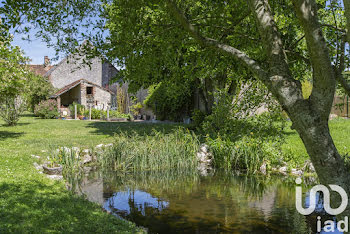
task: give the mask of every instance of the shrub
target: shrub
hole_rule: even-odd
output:
[[[201,126],[201,131],[207,134],[206,143],[209,145],[214,157],[214,163],[215,167],[220,168],[245,170],[251,173],[256,172],[264,162],[268,165],[273,165],[282,163],[283,158],[282,151],[282,145],[284,142],[284,134],[283,130],[286,124],[279,107],[273,101],[267,102],[269,111],[259,115],[253,113],[258,105],[258,99],[256,105],[248,106],[249,100],[243,101],[239,103],[232,104],[232,97],[224,94],[218,97],[216,104],[211,115],[207,116]]]
[[[7,125],[12,126],[16,125],[19,120],[20,115],[23,111],[24,110],[22,102],[22,99],[19,97],[5,97],[7,98],[3,98],[0,102],[0,117],[5,121]]]
[[[130,119],[130,114],[125,114],[118,112],[120,111],[115,111],[111,110],[109,114],[110,116],[110,118],[123,118]]]
[[[101,119],[102,117],[103,111],[101,110],[97,110],[99,109],[92,108],[91,111],[91,119]],[[88,112],[91,110],[87,109],[84,112],[84,116],[89,117],[90,113]]]
[[[55,93],[55,90],[50,82],[47,77],[43,77],[35,74],[31,72],[29,72],[28,77],[26,81],[26,86],[24,94],[23,92],[23,97],[25,98],[28,109],[32,112],[34,112],[35,105],[39,104],[41,100],[47,100],[51,94]]]
[[[35,106],[34,114],[39,117],[46,119],[51,119],[56,118],[60,115],[57,106],[57,101],[52,99],[48,100],[41,101],[38,105]]]
[[[153,111],[159,120],[168,120],[177,121],[182,120],[183,116],[188,112],[192,105],[193,85],[190,80],[185,79],[181,82],[167,81],[160,82],[159,84],[149,87],[148,91],[148,95],[144,102],[145,105]]]
[[[106,119],[107,117],[107,111],[95,109],[92,108],[91,111],[91,118],[94,119]],[[124,118],[129,119],[131,118],[130,114],[125,114],[121,113],[118,111],[110,110],[109,113],[109,117],[112,118]],[[86,109],[83,113],[85,117],[89,117],[89,109]]]
[[[192,116],[193,124],[196,128],[200,127],[204,121],[206,116],[206,114],[202,111],[198,109],[195,109],[193,112]]]
[[[140,110],[141,110],[143,106],[141,106],[143,105],[139,102],[135,104],[130,107],[130,110],[135,116],[140,114]]]
[[[74,102],[70,105],[68,106],[70,107],[68,107],[70,111],[72,117],[74,117],[75,113],[75,104],[77,107],[77,113],[78,117],[80,115],[84,115],[85,107],[84,105],[79,104],[75,102]]]

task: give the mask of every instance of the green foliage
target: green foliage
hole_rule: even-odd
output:
[[[102,110],[94,109],[96,108],[91,108],[91,119],[101,119],[103,112]],[[90,115],[90,110],[88,109],[87,108],[84,112],[84,116],[89,117]]]
[[[57,105],[57,101],[52,99],[48,99],[50,100],[45,100],[40,102],[39,104],[35,106],[34,114],[39,117],[45,119],[51,119],[59,117],[59,113]]]
[[[107,170],[111,169],[120,172],[131,172],[154,171],[179,171],[187,169],[193,170],[197,170],[197,165],[196,152],[198,151],[199,143],[196,136],[192,133],[182,129],[177,129],[171,133],[165,134],[154,130],[151,135],[140,135],[135,132],[128,135],[120,134],[116,137],[113,146],[109,149],[107,149],[97,158],[103,168]]]
[[[109,114],[110,118],[124,118],[129,119],[131,118],[130,114],[125,114],[118,112],[120,111],[110,110]],[[107,116],[107,113],[104,114]]]
[[[9,96],[11,97],[3,97],[2,101],[0,101],[0,118],[4,121],[5,121],[8,126],[12,126],[16,125],[19,120],[20,115],[23,111],[24,110],[22,100],[20,97],[13,97]]]
[[[266,141],[265,139],[261,138],[256,138],[252,136],[243,136],[242,138],[233,142],[229,139],[223,139],[219,137],[215,139],[208,138],[207,142],[214,156],[214,166],[217,168],[223,168],[227,170],[240,170],[245,171],[253,174],[258,172],[260,167],[265,162],[267,166],[267,170],[271,169],[271,165],[276,166],[281,164],[283,159],[281,149],[281,143],[279,142]]]
[[[118,87],[117,90],[117,98],[116,96],[118,111],[121,113],[127,113],[127,93],[124,89],[123,87]]]
[[[169,82],[162,82],[149,88],[148,92],[149,92],[144,104],[153,111],[159,120],[169,120],[176,121],[181,120],[184,114],[188,113],[191,106],[191,98],[192,96],[191,83],[185,81],[181,83]]]
[[[137,102],[137,103],[131,106],[130,105],[130,110],[133,114],[134,115],[139,115],[140,113],[141,108],[142,110],[143,105],[139,102]]]
[[[91,111],[91,118],[94,119],[106,119],[107,117],[107,111],[95,109],[96,108],[92,108]],[[125,118],[129,120],[131,118],[130,114],[125,114],[118,112],[120,111],[114,110],[110,110],[109,113],[109,117],[112,118]],[[86,109],[83,113],[84,116],[88,118],[89,116],[89,109]]]
[[[79,116],[83,115],[87,116],[85,114],[86,110],[85,112],[85,106],[75,102],[74,102],[70,105],[68,106],[70,107],[68,107],[70,111],[72,117],[74,117],[75,113],[75,106],[77,106],[77,115]]]
[[[26,101],[29,110],[30,109],[33,113],[34,111],[35,105],[39,104],[42,100],[46,100],[50,97],[49,96],[53,94],[55,90],[52,85],[46,77],[39,76],[32,73],[29,73],[25,88],[25,93],[24,91],[23,95]]]
[[[27,60],[23,55],[22,51],[19,47],[15,47],[11,45],[12,38],[6,30],[0,34],[0,117],[10,126],[15,126],[19,119],[19,116],[23,110],[22,105],[22,98],[19,97],[23,92],[25,87],[28,76],[28,71],[26,70],[24,65]],[[0,27],[2,26],[0,18]]]
[[[19,95],[23,92],[26,82],[28,76],[28,72],[24,65],[27,60],[23,55],[22,51],[19,47],[15,47],[10,44],[12,40],[12,37],[6,38],[0,37],[0,100],[5,97],[15,97]]]
[[[201,126],[205,119],[206,115],[205,113],[198,109],[195,109],[192,114],[192,117],[191,117],[193,121],[193,124],[196,128],[201,127]]]
[[[268,165],[282,164],[283,156],[281,148],[284,141],[283,130],[285,126],[284,118],[282,116],[279,106],[271,99],[261,99],[260,96],[265,95],[263,90],[258,91],[251,87],[244,95],[240,92],[242,95],[233,96],[224,91],[218,93],[216,106],[215,104],[212,114],[205,117],[204,121],[201,125],[201,131],[207,136],[205,140],[210,147],[213,153],[215,167],[229,169],[236,169],[245,170],[250,173],[255,173],[264,162]],[[268,111],[260,114],[256,114],[255,110],[263,104]],[[260,100],[264,100],[262,104]]]

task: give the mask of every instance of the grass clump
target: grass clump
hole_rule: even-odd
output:
[[[253,138],[249,137],[244,137],[239,140],[234,142],[227,139],[215,138],[217,139],[208,139],[208,144],[210,147],[214,156],[214,168],[222,168],[228,170],[239,170],[248,172],[253,174],[259,171],[260,167],[265,163],[267,168],[267,170],[271,169],[271,164],[279,164],[281,160],[282,156],[278,143],[274,142],[264,142],[260,139]]]
[[[154,130],[150,135],[142,135],[136,132],[132,134],[121,133],[116,137],[112,147],[106,150],[100,155],[98,160],[103,168],[111,168],[114,170],[126,172],[147,171],[161,171],[168,170],[168,171],[188,169],[196,169],[197,164],[196,154],[200,145],[196,135],[184,129],[179,128],[170,133],[166,133]]]

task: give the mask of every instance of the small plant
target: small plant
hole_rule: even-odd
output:
[[[51,99],[49,100],[42,101],[37,105],[35,107],[34,114],[39,117],[45,119],[51,119],[56,118],[60,115],[58,109],[56,100]]]
[[[126,113],[127,109],[127,93],[123,88],[123,87],[118,86],[117,91],[117,96],[116,96],[118,111],[121,113]]]
[[[97,110],[99,109],[92,108],[91,111],[91,119],[101,119],[103,110]],[[90,115],[90,111],[91,110],[87,109],[83,112],[84,116],[89,117]]]
[[[72,117],[74,117],[75,113],[75,106],[77,106],[77,115],[80,116],[84,115],[85,111],[84,113],[85,109],[85,106],[77,103],[75,102],[73,102],[70,106],[69,104],[69,109]]]
[[[19,120],[20,115],[23,111],[24,109],[22,103],[22,99],[19,97],[7,97],[0,101],[0,118],[4,120],[5,121],[7,125],[12,126],[16,125]]]
[[[110,116],[110,118],[124,118],[129,119],[130,117],[130,115],[129,114],[125,114],[118,112],[120,111],[115,111],[111,110],[109,114]]]
[[[130,107],[130,109],[134,116],[140,115],[140,112],[143,106],[140,102],[139,102],[135,104]]]

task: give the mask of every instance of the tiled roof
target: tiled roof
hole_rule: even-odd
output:
[[[99,88],[106,91],[111,93],[114,94],[111,90],[104,88],[98,85],[88,81],[84,79],[80,79],[64,87],[55,93],[51,98],[55,98],[70,90],[78,85],[82,83],[87,83],[91,85]]]
[[[29,70],[33,72],[38,75],[42,76],[46,76],[44,75],[50,70],[56,66],[50,66],[52,65],[47,66],[43,65],[28,65]]]

